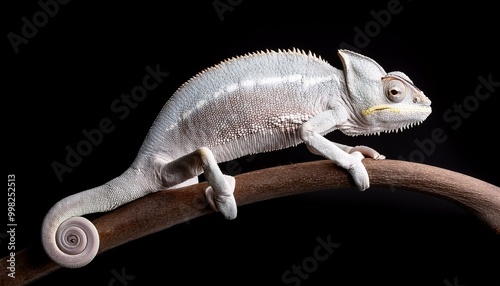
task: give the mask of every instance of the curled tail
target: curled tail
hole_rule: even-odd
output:
[[[55,262],[63,267],[72,268],[76,268],[84,266],[93,260],[99,249],[99,237],[98,232],[93,223],[81,216],[86,214],[109,211],[117,207],[150,193],[141,185],[136,184],[142,180],[137,180],[137,174],[133,169],[129,169],[118,177],[101,186],[84,191],[67,197],[56,203],[49,211],[45,217],[42,226],[42,243],[45,250],[49,257]]]

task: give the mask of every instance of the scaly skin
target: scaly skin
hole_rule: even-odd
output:
[[[90,262],[98,251],[99,239],[94,226],[87,220],[79,217],[89,213],[108,211],[143,196],[161,189],[169,189],[196,183],[198,174],[204,173],[210,186],[206,191],[207,201],[227,219],[234,219],[237,214],[236,202],[233,195],[235,183],[232,177],[223,175],[217,164],[246,155],[286,148],[304,142],[313,153],[322,155],[349,172],[360,190],[369,188],[369,177],[361,161],[365,157],[384,159],[378,152],[367,146],[347,146],[329,141],[322,136],[337,129],[348,135],[364,135],[397,131],[422,122],[431,113],[430,100],[401,72],[386,73],[373,59],[345,50],[340,50],[339,54],[344,67],[343,71],[336,69],[320,58],[297,50],[259,52],[227,60],[200,73],[182,85],[165,105],[155,121],[131,167],[120,176],[101,186],[70,196],[55,204],[44,219],[42,233],[42,241],[47,254],[56,262],[65,267],[81,267]]]

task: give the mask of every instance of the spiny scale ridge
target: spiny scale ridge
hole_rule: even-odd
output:
[[[285,50],[279,49],[276,51],[267,49],[263,52],[262,50],[248,53],[238,56],[231,57],[224,60],[210,67],[206,68],[189,79],[178,88],[178,90],[190,83],[196,78],[205,73],[223,66],[234,61],[246,58],[251,57],[259,56],[269,54],[286,54],[288,53],[293,54],[297,54],[310,57],[311,59],[320,61],[325,63],[329,63],[323,59],[319,56],[310,51],[307,52],[303,50],[295,48]]]

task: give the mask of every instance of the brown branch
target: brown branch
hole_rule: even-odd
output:
[[[492,228],[496,233],[500,233],[500,188],[477,179],[451,171],[426,165],[401,161],[364,159],[363,162],[370,176],[371,187],[392,187],[425,193],[444,198],[463,206]],[[180,189],[154,193],[123,206],[92,221],[99,232],[101,242],[99,253],[103,252],[136,239],[168,228],[212,212],[204,198],[205,182]],[[235,196],[239,206],[279,197],[314,191],[339,188],[353,187],[353,182],[347,172],[328,161],[317,161],[278,167],[246,173],[236,176]],[[15,280],[7,277],[8,256],[2,259],[1,280],[3,285],[15,285],[28,283],[46,275],[60,268],[44,254],[40,244],[20,251],[16,255],[16,268],[23,271],[17,271]]]

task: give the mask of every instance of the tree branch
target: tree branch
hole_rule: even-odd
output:
[[[370,176],[370,182],[372,187],[392,187],[425,193],[444,198],[464,207],[492,228],[496,233],[500,233],[500,188],[480,180],[456,172],[421,164],[401,161],[364,159],[363,162]],[[175,190],[161,191],[139,199],[101,216],[93,221],[100,235],[100,253],[147,235],[166,229],[170,227],[213,212],[208,206],[204,194],[207,183],[202,183]],[[284,166],[250,172],[236,176],[235,198],[239,206],[275,198],[302,193],[330,189],[354,187],[353,181],[347,172],[328,161],[324,160]],[[1,260],[1,271],[3,285],[12,285],[28,283],[53,272],[60,267],[49,259],[39,244],[16,253],[16,268],[23,270],[16,273],[16,279],[7,278],[8,256]]]

